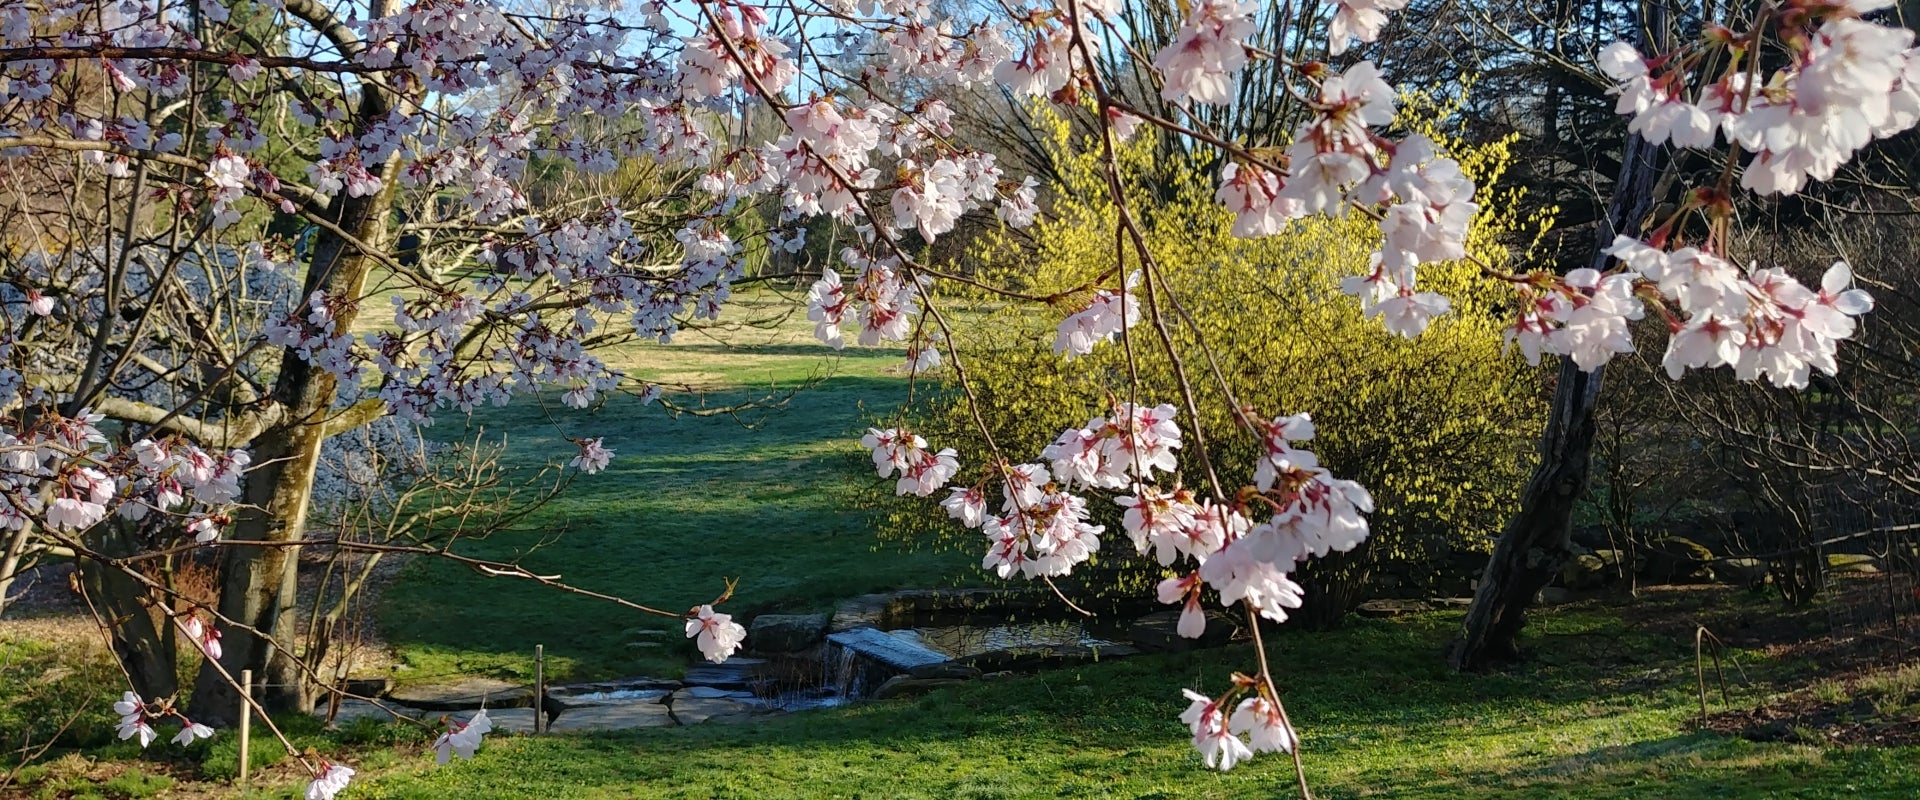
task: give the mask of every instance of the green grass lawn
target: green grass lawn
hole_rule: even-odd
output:
[[[639,345],[617,351],[615,364],[646,378],[693,386],[700,392],[671,396],[682,406],[716,408],[756,399],[777,404],[719,416],[672,415],[667,409],[619,396],[590,414],[528,402],[476,413],[467,429],[445,422],[428,433],[451,441],[477,429],[508,432],[507,466],[531,468],[578,452],[565,438],[602,436],[618,457],[599,475],[584,476],[514,531],[462,542],[456,549],[466,555],[519,562],[536,573],[559,575],[570,584],[676,612],[719,596],[727,579],[739,579],[737,596],[724,608],[744,617],[766,610],[826,610],[839,598],[891,588],[948,585],[974,577],[973,556],[879,545],[868,516],[877,481],[856,441],[870,413],[886,413],[904,400],[907,382],[895,372],[903,351],[850,349],[840,354],[813,341],[805,319],[786,319],[773,327],[685,334],[671,346]],[[562,680],[642,674],[676,676],[694,653],[676,622],[525,582],[482,576],[449,561],[420,557],[385,594],[380,611],[383,632],[409,667],[402,680],[429,680],[461,672],[530,676],[533,647],[545,644],[551,675]],[[741,303],[747,314],[772,315],[782,300],[752,297]]]
[[[1319,798],[1912,798],[1920,795],[1920,749],[1826,749],[1749,742],[1688,730],[1696,711],[1691,638],[1643,634],[1620,622],[1616,608],[1547,612],[1529,639],[1542,658],[1511,674],[1463,676],[1445,671],[1439,654],[1460,613],[1436,612],[1396,621],[1359,621],[1338,633],[1282,633],[1272,645],[1289,708],[1304,733],[1308,773]],[[759,724],[654,730],[625,735],[491,739],[476,760],[435,769],[415,757],[370,778],[365,797],[718,798],[1016,798],[1020,797],[1245,798],[1290,796],[1290,762],[1267,755],[1224,775],[1204,770],[1177,721],[1183,685],[1218,689],[1230,671],[1250,666],[1246,645],[1195,654],[1152,656],[948,689],[920,698],[793,714]],[[1739,654],[1752,685],[1735,687],[1734,704],[1753,705],[1773,689],[1765,680],[1797,668]]]

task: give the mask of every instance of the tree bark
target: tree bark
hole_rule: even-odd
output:
[[[1452,669],[1481,672],[1520,657],[1517,637],[1526,624],[1526,612],[1539,591],[1549,585],[1570,557],[1570,527],[1573,508],[1586,490],[1596,429],[1595,414],[1604,368],[1584,372],[1570,358],[1562,357],[1547,427],[1541,441],[1540,460],[1520,497],[1520,509],[1507,525],[1490,558],[1464,622],[1461,636],[1450,644],[1447,658]],[[1622,168],[1609,203],[1605,224],[1598,226],[1596,248],[1588,266],[1604,270],[1609,259],[1602,251],[1618,233],[1638,235],[1654,208],[1655,188],[1661,173],[1660,149],[1629,133],[1623,145]],[[1658,36],[1666,26],[1657,6],[1653,7],[1648,26]]]
[[[225,547],[221,571],[220,614],[254,629],[231,628],[224,633],[222,666],[227,673],[205,664],[196,679],[192,705],[197,721],[223,726],[237,723],[240,696],[227,676],[237,678],[244,669],[252,669],[263,690],[254,695],[265,709],[276,712],[307,711],[315,694],[297,653],[298,613],[298,546]],[[280,371],[271,399],[288,410],[279,423],[256,438],[244,489],[245,511],[237,518],[230,539],[279,543],[302,540],[321,449],[329,434],[338,389],[335,376],[288,350],[283,353]],[[334,297],[359,298],[374,260],[344,239],[323,229],[319,232],[301,298],[319,289]],[[382,190],[364,198],[336,197],[337,225],[368,245],[378,247],[385,242],[395,180],[387,179]],[[350,329],[355,313],[343,308],[334,314],[338,330]],[[362,120],[380,118],[363,107]],[[392,173],[383,167],[374,173]]]
[[[91,559],[78,559],[77,564],[83,584],[96,612],[106,621],[114,654],[126,671],[133,691],[148,700],[173,696],[178,691],[178,678],[175,668],[175,642],[172,625],[162,622],[158,627],[145,601],[152,599],[147,587],[116,567],[105,565]],[[111,520],[97,528],[101,533],[99,541],[92,546],[104,555],[117,558],[141,551],[120,521]]]

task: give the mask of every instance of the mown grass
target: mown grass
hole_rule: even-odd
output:
[[[618,455],[606,472],[577,479],[563,494],[512,531],[460,543],[459,553],[496,560],[516,559],[536,573],[559,575],[570,584],[676,612],[713,599],[738,578],[738,592],[725,609],[746,616],[765,610],[826,610],[839,598],[885,589],[949,584],[973,575],[963,555],[879,546],[868,517],[875,479],[856,441],[869,412],[884,413],[904,399],[907,382],[892,371],[904,358],[901,350],[849,350],[839,354],[812,341],[810,324],[789,317],[767,328],[740,327],[719,333],[690,332],[671,345],[637,345],[614,352],[612,362],[648,379],[690,386],[697,392],[669,395],[681,407],[707,410],[757,402],[739,412],[700,417],[618,396],[590,413],[526,402],[475,413],[466,429],[443,424],[428,434],[450,440],[481,430],[507,433],[506,467],[529,470],[576,453],[568,438],[601,436]],[[545,644],[551,675],[563,680],[638,674],[677,675],[692,654],[677,623],[525,582],[481,576],[452,562],[418,558],[386,593],[379,617],[385,634],[410,668],[400,678],[421,681],[460,672],[530,676],[533,647]],[[777,297],[742,301],[745,314],[768,318],[781,306]]]
[[[1630,630],[1610,608],[1544,614],[1529,643],[1544,657],[1506,675],[1458,675],[1445,670],[1439,654],[1460,614],[1437,612],[1399,621],[1359,621],[1337,633],[1280,635],[1272,647],[1289,707],[1307,740],[1306,767],[1317,798],[1910,798],[1920,794],[1920,749],[1831,749],[1756,743],[1688,730],[1696,710],[1691,643]],[[919,698],[796,714],[756,724],[642,731],[619,735],[499,739],[471,762],[427,770],[414,761],[368,780],[364,796],[390,798],[513,796],[553,798],[1019,798],[1030,797],[1239,798],[1289,796],[1294,777],[1288,760],[1266,756],[1224,775],[1203,770],[1177,722],[1182,685],[1218,689],[1231,670],[1247,668],[1251,653],[1237,646],[1196,654],[1149,656],[1014,679],[982,681]],[[1770,690],[1765,684],[1736,690],[1736,702],[1756,702]],[[1748,675],[1762,679],[1774,666],[1744,655]]]

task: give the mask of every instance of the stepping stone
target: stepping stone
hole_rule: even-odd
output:
[[[408,686],[397,689],[388,695],[390,699],[414,707],[429,710],[457,710],[487,708],[527,707],[532,705],[532,692],[530,688],[494,678],[472,677],[448,683]]]
[[[707,686],[693,686],[676,693],[679,696],[701,699],[727,698],[749,700],[753,699],[755,695],[751,691],[743,690],[730,690]]]
[[[640,702],[589,706],[568,709],[552,720],[548,729],[553,732],[590,732],[673,726],[677,723],[667,705],[656,702]]]
[[[734,657],[721,664],[700,663],[688,667],[682,680],[686,685],[699,685],[730,689],[749,689],[757,680],[759,668],[767,663],[762,659]]]
[[[673,716],[682,726],[711,722],[727,723],[748,721],[753,718],[767,715],[771,711],[759,703],[737,698],[705,698],[692,696],[689,690],[681,690],[669,698]]]
[[[335,727],[345,726],[360,718],[373,718],[380,722],[389,722],[396,718],[396,714],[412,719],[422,719],[429,716],[426,712],[393,702],[384,702],[380,705],[357,698],[344,698],[334,718]],[[313,708],[313,716],[325,719],[329,709],[329,703],[324,699]]]
[[[682,687],[681,681],[639,677],[611,681],[570,684],[549,687],[546,702],[548,709],[554,711],[594,705],[603,705],[611,703],[658,702],[674,690]]]
[[[967,684],[969,680],[958,678],[918,678],[907,675],[897,675],[883,683],[873,692],[872,699],[884,700],[921,695],[936,689]]]
[[[535,732],[535,713],[533,708],[502,708],[498,709],[488,708],[487,714],[495,732],[523,735],[529,735]],[[455,712],[447,714],[450,719],[464,724],[478,714],[478,710]]]
[[[1396,599],[1383,599],[1366,600],[1356,608],[1356,615],[1371,618],[1392,618],[1429,611],[1433,608],[1426,603],[1418,600]]]
[[[1183,652],[1198,648],[1219,646],[1230,642],[1237,628],[1237,621],[1215,610],[1207,610],[1205,629],[1200,637],[1191,639],[1178,635],[1179,610],[1169,610],[1150,614],[1135,621],[1129,628],[1129,641],[1134,645],[1147,650],[1169,652]]]

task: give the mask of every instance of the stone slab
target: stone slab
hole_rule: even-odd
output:
[[[782,653],[803,651],[819,643],[829,624],[829,617],[824,614],[762,614],[752,621],[746,641],[757,652]]]
[[[533,705],[531,688],[511,682],[487,677],[471,677],[447,683],[407,686],[395,690],[387,696],[396,702],[428,710],[457,710],[489,708],[527,707]]]
[[[334,719],[335,726],[345,726],[360,718],[372,718],[382,722],[392,721],[396,714],[411,719],[422,719],[428,716],[426,712],[397,703],[384,701],[379,705],[357,698],[347,698],[342,700]],[[325,719],[329,709],[329,703],[323,699],[313,710],[314,716]]]
[[[640,677],[610,681],[568,684],[549,687],[546,702],[548,710],[557,713],[561,710],[586,706],[638,702],[657,702],[683,685],[680,681]]]
[[[550,722],[549,730],[553,732],[591,732],[674,726],[676,722],[667,705],[657,702],[642,702],[590,706],[568,709]]]
[[[487,708],[488,718],[495,732],[522,735],[531,735],[535,728],[535,716],[534,709],[530,708]],[[447,717],[457,722],[464,724],[478,714],[478,710],[448,713]]]
[[[829,641],[849,651],[902,671],[948,661],[948,656],[883,632],[873,628],[856,628],[850,630],[829,634]]]
[[[771,711],[762,704],[736,698],[705,698],[691,696],[686,689],[669,698],[673,716],[682,726],[712,722],[728,723],[748,721],[753,718],[767,715]]]
[[[743,690],[731,690],[708,686],[692,686],[678,692],[678,696],[702,699],[731,698],[736,699],[751,700],[754,696],[751,691]]]

